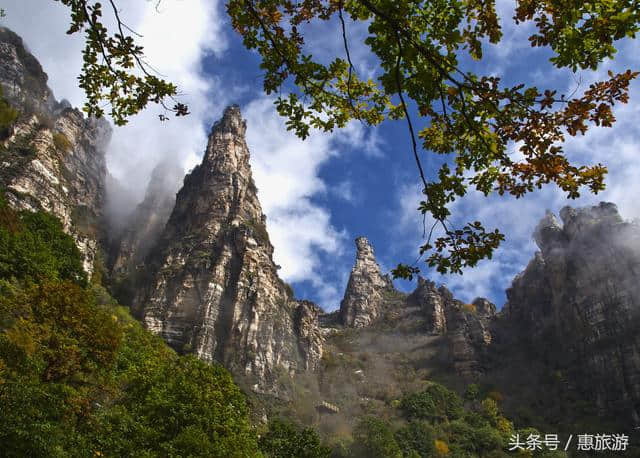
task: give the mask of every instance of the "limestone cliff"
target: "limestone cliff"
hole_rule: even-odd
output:
[[[468,304],[455,299],[445,287],[421,278],[410,296],[394,289],[389,277],[383,274],[366,237],[356,239],[356,259],[339,311],[327,315],[311,302],[294,299],[291,289],[279,278],[251,170],[245,136],[246,126],[237,107],[229,107],[212,129],[202,163],[188,174],[176,197],[180,173],[162,166],[154,172],[143,202],[137,208],[111,254],[114,277],[125,277],[134,313],[152,330],[181,352],[190,352],[205,360],[222,362],[242,382],[259,392],[280,394],[278,385],[296,378],[281,377],[301,373],[316,390],[298,390],[304,397],[339,406],[340,412],[367,411],[376,402],[382,413],[404,391],[414,390],[433,377],[451,378],[462,387],[472,380],[489,383],[505,393],[505,405],[529,403],[547,415],[545,423],[569,418],[576,408],[593,401],[599,414],[631,424],[640,424],[640,225],[623,221],[612,203],[581,209],[564,208],[558,218],[548,212],[533,233],[540,250],[507,291],[508,302],[499,314],[489,301],[479,298]],[[58,216],[85,256],[85,267],[90,273],[103,240],[106,168],[104,154],[111,132],[107,122],[86,118],[65,101],[58,103],[47,85],[47,75],[16,34],[0,27],[0,84],[4,99],[19,112],[10,126],[0,128],[0,183],[10,204],[20,209],[44,209]],[[303,403],[313,409],[315,404],[304,398]]]
[[[507,292],[508,301],[496,326],[496,334],[503,351],[513,358],[526,359],[532,367],[539,362],[581,398],[594,401],[601,413],[619,417],[638,423],[640,408],[640,287],[640,226],[622,220],[614,204],[602,203],[597,206],[579,209],[565,207],[560,213],[562,224],[549,212],[536,228],[534,236],[540,250],[522,273],[516,277]]]
[[[4,98],[20,114],[12,126],[2,133],[0,140],[0,183],[5,190],[9,203],[16,208],[32,210],[41,209],[51,212],[61,220],[65,230],[73,236],[85,258],[85,270],[92,271],[96,254],[99,248],[106,168],[104,153],[111,134],[109,124],[103,120],[87,119],[77,110],[72,109],[67,102],[57,103],[47,85],[47,76],[34,56],[27,51],[20,37],[5,28],[0,28],[0,82]]]
[[[299,370],[314,369],[322,352],[321,337],[317,328],[318,310],[311,303],[294,300],[289,289],[279,278],[272,258],[273,250],[265,226],[265,221],[252,177],[245,137],[246,126],[236,105],[226,109],[222,118],[213,126],[202,163],[185,177],[183,186],[176,198],[175,206],[156,247],[145,262],[149,267],[147,278],[137,296],[134,308],[146,326],[180,351],[192,352],[204,360],[221,362],[235,373],[249,377],[255,390],[267,390],[280,372],[291,373]]]
[[[340,318],[343,325],[351,327],[364,327],[370,324],[380,316],[384,301],[384,290],[394,289],[388,276],[383,276],[374,255],[373,249],[365,237],[358,237],[356,241],[357,252],[356,261],[351,273],[343,300],[340,306]]]

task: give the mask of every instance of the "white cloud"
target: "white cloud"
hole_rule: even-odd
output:
[[[259,191],[258,195],[267,218],[267,225],[272,242],[275,248],[274,258],[281,267],[280,273],[285,280],[292,282],[310,282],[325,307],[332,308],[343,292],[343,272],[338,272],[323,262],[323,256],[338,257],[344,254],[348,236],[345,230],[336,228],[332,225],[329,210],[313,201],[313,197],[325,193],[342,192],[349,187],[343,183],[339,184],[337,190],[329,190],[318,174],[322,165],[338,154],[356,147],[365,148],[371,139],[362,132],[363,127],[357,123],[352,123],[344,130],[329,134],[314,132],[304,142],[286,130],[284,122],[273,109],[273,100],[266,96],[253,101],[242,110],[247,122],[247,139],[251,152],[252,171]]]
[[[495,196],[486,199],[479,193],[472,193],[451,206],[454,222],[459,225],[476,220],[483,221],[487,230],[499,228],[507,237],[493,259],[481,262],[477,267],[465,270],[464,275],[442,276],[434,272],[429,272],[423,262],[419,267],[433,280],[444,283],[462,300],[470,301],[478,295],[496,299],[495,290],[504,290],[509,286],[515,274],[523,270],[537,248],[532,238],[533,230],[547,208],[557,214],[561,208],[567,205],[575,207],[594,205],[601,201],[609,201],[617,204],[624,219],[640,218],[640,203],[637,197],[640,193],[640,138],[637,134],[636,120],[640,118],[640,105],[632,103],[620,106],[616,111],[617,121],[613,128],[593,128],[585,136],[568,138],[564,146],[570,158],[578,164],[590,164],[601,162],[610,169],[606,180],[607,190],[595,195],[584,189],[581,198],[569,201],[563,192],[554,185],[549,185],[520,199]],[[412,262],[422,241],[422,219],[416,207],[423,196],[419,192],[419,186],[405,186],[397,193],[398,205],[396,230],[400,235],[393,249],[395,253],[402,254]],[[635,101],[640,95],[636,84],[631,99]]]
[[[571,161],[578,165],[601,163],[608,167],[609,172],[606,179],[606,190],[594,196],[586,188],[579,199],[569,201],[563,192],[553,185],[548,185],[521,199],[493,196],[488,199],[474,192],[451,206],[454,222],[459,225],[476,220],[482,221],[487,229],[500,228],[507,238],[492,260],[483,261],[476,268],[466,269],[463,276],[442,276],[428,270],[423,262],[419,267],[435,281],[445,283],[463,300],[470,301],[476,296],[495,296],[495,291],[506,289],[517,272],[523,270],[537,248],[530,235],[547,208],[556,213],[566,205],[577,207],[597,204],[601,201],[610,201],[617,204],[623,218],[631,219],[640,217],[640,153],[640,138],[636,121],[640,118],[640,81],[631,83],[630,104],[618,105],[614,111],[617,121],[612,128],[592,127],[585,136],[567,137],[564,148]],[[583,71],[576,74],[554,68],[539,56],[539,51],[531,49],[526,38],[532,30],[531,25],[517,26],[511,19],[514,4],[512,0],[499,0],[498,5],[499,13],[503,18],[505,36],[498,47],[490,47],[489,58],[500,65],[491,69],[507,75],[513,66],[518,67],[529,61],[532,71],[528,76],[528,83],[541,86],[558,82],[560,91],[573,91],[579,82],[576,98],[594,82],[607,79],[607,70],[620,71],[640,68],[640,42],[636,40],[623,40],[616,43],[618,53],[615,61],[606,61],[597,72]],[[396,237],[391,250],[408,263],[414,260],[422,243],[422,219],[417,209],[418,203],[423,197],[419,192],[420,186],[405,185],[397,189]],[[513,160],[523,160],[523,155],[511,144],[510,151]]]
[[[320,168],[342,150],[360,149],[362,153],[382,159],[382,144],[375,130],[369,131],[357,122],[332,135],[315,134],[304,142],[287,132],[270,99],[261,96],[245,107],[244,114],[248,121],[248,140],[252,153],[252,164],[275,252],[283,277],[291,282],[310,282],[324,306],[338,303],[353,259],[327,264],[324,260],[349,254],[347,230],[332,225],[330,210],[317,204],[313,197],[324,195],[337,196],[348,201],[359,197],[350,180],[329,185],[319,177]],[[123,0],[119,3],[126,24],[142,34],[148,60],[162,75],[177,83],[193,114],[161,123],[156,119],[161,110],[152,107],[132,119],[127,127],[116,129],[108,160],[110,171],[135,190],[129,201],[132,206],[141,196],[153,165],[168,156],[175,157],[187,168],[198,163],[206,144],[206,130],[246,82],[220,81],[201,66],[207,55],[222,56],[227,48],[226,21],[219,2],[206,0],[163,0],[158,13],[153,1]],[[507,240],[495,258],[460,276],[441,278],[466,301],[477,295],[489,295],[493,286],[507,287],[512,274],[523,268],[535,249],[531,239],[531,232],[547,207],[557,212],[564,204],[584,205],[607,199],[618,203],[624,218],[639,217],[640,142],[635,124],[640,117],[640,83],[633,84],[630,104],[617,109],[618,122],[613,129],[594,129],[585,137],[568,139],[566,149],[572,158],[584,163],[601,161],[609,167],[608,190],[597,196],[586,195],[577,201],[569,201],[553,186],[519,200],[499,198],[485,199],[472,194],[454,207],[462,222],[479,219],[491,227],[500,227],[507,235]],[[8,17],[3,21],[22,36],[50,76],[49,83],[58,99],[68,98],[74,106],[82,106],[84,98],[76,79],[81,67],[82,36],[66,36],[68,9],[56,1],[22,0],[5,6]],[[531,26],[515,26],[511,20],[512,0],[499,0],[498,7],[504,19],[505,36],[501,44],[488,52],[492,70],[499,73],[529,61],[525,49],[537,55],[529,79],[543,81],[559,73],[530,49],[526,38]],[[398,254],[407,262],[412,262],[421,241],[422,219],[416,207],[421,197],[420,186],[398,187],[397,227],[393,228],[385,255],[396,264]],[[311,30],[308,46],[324,60],[333,53],[343,55],[342,43],[331,22]],[[621,41],[617,64],[606,64],[599,73],[582,72],[583,88],[609,68],[617,70],[640,67],[640,41]],[[368,56],[367,47],[356,45],[367,33],[365,24],[354,25],[347,21],[352,54],[360,76],[375,74],[375,60]],[[566,88],[574,88],[573,76],[566,80]]]
[[[170,117],[169,121],[160,124],[157,115],[163,111],[158,107],[151,107],[132,119],[126,126],[116,129],[109,151],[109,168],[111,173],[137,192],[137,199],[141,198],[147,178],[156,163],[167,157],[179,158],[179,162],[187,169],[199,163],[206,140],[207,132],[204,127],[209,125],[228,102],[228,92],[221,90],[221,84],[214,75],[205,74],[202,64],[203,59],[209,54],[220,55],[226,48],[226,40],[222,29],[223,19],[218,16],[218,3],[205,0],[194,0],[187,2],[175,0],[164,0],[157,12],[153,2],[137,2],[139,17],[132,27],[143,36],[140,40],[148,60],[159,73],[178,85],[180,93],[179,99],[188,105],[191,115],[182,118]]]
[[[333,186],[330,190],[330,194],[335,198],[343,200],[352,204],[356,203],[360,200],[361,196],[355,193],[354,188],[353,182],[349,180],[345,180],[340,182]]]

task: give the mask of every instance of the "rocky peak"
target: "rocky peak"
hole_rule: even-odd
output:
[[[601,229],[605,231],[610,230],[624,223],[618,212],[616,205],[612,203],[601,202],[600,205],[582,208],[574,208],[567,206],[561,209],[559,213],[562,223],[561,225],[554,214],[548,210],[537,226],[534,232],[534,238],[542,253],[548,255],[555,249],[560,249],[569,245],[572,241],[587,237],[595,231]]]
[[[414,292],[410,295],[408,300],[412,303],[420,307],[425,317],[426,332],[436,334],[444,334],[447,328],[446,323],[445,305],[447,302],[446,294],[442,294],[442,291],[437,288],[435,283],[420,276],[418,278],[418,284]]]
[[[458,375],[466,377],[475,377],[483,372],[483,359],[492,340],[491,329],[491,324],[496,314],[496,306],[485,298],[477,298],[470,305],[455,299],[452,293],[443,285],[437,287],[434,282],[419,276],[417,287],[407,299],[409,306],[418,307],[424,319],[425,331],[430,334],[442,336],[446,344],[448,354],[446,358]]]
[[[213,125],[202,163],[186,176],[172,212],[157,245],[144,263],[149,266],[148,280],[137,296],[135,308],[148,328],[158,334],[179,351],[192,352],[205,360],[222,362],[237,375],[249,377],[252,388],[261,391],[270,389],[279,371],[292,372],[314,368],[322,352],[317,310],[290,297],[289,289],[277,275],[277,268],[272,258],[273,249],[266,231],[265,222],[251,174],[248,149],[244,136],[246,127],[237,105],[226,109],[221,120]]]
[[[246,180],[252,180],[249,162],[249,151],[245,141],[246,122],[242,119],[240,109],[236,104],[226,108],[221,119],[214,124],[211,131],[206,152],[202,164],[210,173],[223,174],[232,174]]]
[[[540,249],[544,251],[549,251],[555,246],[563,244],[565,236],[562,230],[562,227],[556,217],[551,211],[547,210],[544,217],[539,222],[534,231],[533,238]]]
[[[602,202],[596,206],[581,208],[578,209],[567,206],[560,210],[560,217],[563,223],[563,231],[568,238],[575,238],[581,232],[590,230],[597,226],[612,227],[617,225],[623,222],[616,205],[612,203]]]
[[[246,133],[246,123],[242,116],[241,111],[239,106],[234,104],[229,106],[224,110],[222,118],[214,123],[212,127],[212,135],[227,133],[237,137],[244,137]]]
[[[350,327],[366,327],[379,317],[384,303],[383,291],[394,289],[391,281],[387,275],[383,276],[374,254],[373,248],[365,237],[358,237],[355,241],[357,250],[355,264],[352,270],[343,300],[340,306],[340,317],[343,324]]]
[[[475,308],[476,313],[481,317],[488,318],[493,318],[497,313],[495,304],[494,304],[485,298],[477,298],[471,303]]]

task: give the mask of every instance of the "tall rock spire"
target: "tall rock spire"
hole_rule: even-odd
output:
[[[365,327],[374,321],[380,314],[384,302],[383,291],[394,288],[388,276],[383,276],[375,257],[373,249],[366,237],[359,237],[355,240],[357,249],[355,265],[352,270],[345,294],[340,307],[340,317],[343,324],[350,327]]]
[[[155,250],[147,259],[149,279],[136,301],[135,309],[149,329],[158,334],[179,351],[192,352],[204,360],[219,361],[236,373],[254,376],[256,390],[266,390],[274,379],[276,366],[288,371],[313,369],[321,356],[321,338],[317,325],[318,312],[311,303],[294,300],[283,281],[277,276],[277,268],[272,258],[273,251],[251,173],[248,148],[244,137],[246,126],[236,105],[226,109],[221,120],[214,124],[202,163],[186,176],[183,187],[178,193],[174,209]]]

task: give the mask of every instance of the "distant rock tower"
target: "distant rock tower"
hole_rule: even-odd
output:
[[[340,307],[340,320],[346,327],[366,327],[379,317],[384,301],[383,292],[394,288],[388,276],[383,275],[375,257],[373,249],[366,237],[359,237],[355,240],[357,249],[356,261],[351,273],[345,294]]]

